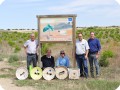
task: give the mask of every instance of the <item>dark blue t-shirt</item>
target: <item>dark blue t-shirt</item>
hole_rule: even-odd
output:
[[[88,41],[88,43],[90,48],[89,52],[92,53],[94,53],[100,51],[101,47],[100,42],[97,38],[91,39],[91,37]]]

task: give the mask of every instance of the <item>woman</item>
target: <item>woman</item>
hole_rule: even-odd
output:
[[[65,55],[65,53],[64,50],[60,51],[60,55],[57,60],[56,62],[56,66],[64,66],[68,68],[70,65],[69,60],[70,62],[69,58]]]

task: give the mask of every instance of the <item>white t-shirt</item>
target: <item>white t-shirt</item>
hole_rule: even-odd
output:
[[[85,51],[89,49],[89,47],[88,42],[84,39],[81,40],[83,41],[77,40],[76,41],[76,53],[77,55],[84,54],[87,52]]]
[[[27,49],[27,53],[34,54],[38,51],[36,51],[38,45],[38,41],[37,40],[31,41],[32,40],[28,40],[24,43],[24,47],[28,48]]]

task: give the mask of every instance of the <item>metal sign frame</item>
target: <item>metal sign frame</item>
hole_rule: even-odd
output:
[[[72,39],[73,47],[72,51],[73,61],[74,59],[73,63],[73,67],[77,66],[76,65],[75,54],[75,50],[76,36],[76,32],[75,34],[76,28],[76,19],[77,15],[75,14],[68,14],[64,15],[37,15],[36,18],[37,16],[38,30],[38,37],[39,49],[39,53],[40,51],[38,58],[38,64],[40,67],[41,63],[40,59],[41,55],[41,44],[44,43],[61,43],[72,42],[70,41],[41,41],[40,43],[40,29],[41,31],[40,23],[41,25],[40,19],[43,18],[67,18],[72,17],[73,18],[72,25]]]

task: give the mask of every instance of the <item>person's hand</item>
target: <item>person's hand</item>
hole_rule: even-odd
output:
[[[96,54],[96,58],[98,59],[99,58],[99,54]]]
[[[85,54],[85,59],[88,60],[88,56],[86,55]]]
[[[38,51],[37,54],[38,55],[39,55]]]

